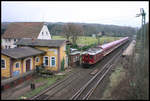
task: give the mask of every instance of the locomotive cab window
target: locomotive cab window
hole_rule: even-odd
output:
[[[91,55],[88,57],[91,59],[94,57]]]

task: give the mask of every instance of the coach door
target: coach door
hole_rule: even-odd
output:
[[[31,59],[27,59],[29,60],[26,60],[26,72],[29,71],[30,71],[31,65]]]

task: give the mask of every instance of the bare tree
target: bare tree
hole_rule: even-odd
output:
[[[74,44],[76,44],[76,42],[79,36],[83,34],[83,29],[81,25],[72,23],[66,23],[68,24],[64,25],[63,29],[63,33],[64,33],[66,38],[67,38],[68,41],[70,37],[71,37],[73,45]]]
[[[63,28],[63,32],[64,34],[66,39],[67,39],[68,41],[71,36],[70,24],[68,23],[64,25]]]
[[[81,25],[77,24],[73,24],[72,27],[72,40],[73,44],[74,44],[78,43],[76,42],[79,36],[82,35],[83,35],[83,27]]]

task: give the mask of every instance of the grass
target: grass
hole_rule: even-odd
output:
[[[116,86],[117,88],[117,86],[120,82],[125,76],[125,71],[122,66],[122,65],[119,64],[115,69],[115,70],[111,75],[109,79],[110,79],[110,82],[103,94],[102,100],[103,99],[111,99],[111,93]]]
[[[54,83],[59,79],[61,79],[65,77],[65,75],[54,75],[54,76],[47,78],[40,77],[34,81],[36,83],[43,82],[47,81],[46,84],[39,87],[24,94],[23,97],[29,98],[37,94],[46,88],[47,88]],[[19,98],[20,100],[22,96],[20,96]]]
[[[94,37],[84,36],[80,36],[77,41],[77,44],[80,45],[90,45],[98,42],[98,40]],[[100,43],[103,44],[105,42],[112,42],[112,41],[120,39],[122,37],[112,37],[104,36],[100,38]],[[62,36],[53,36],[52,39],[57,40],[64,40],[66,39]]]

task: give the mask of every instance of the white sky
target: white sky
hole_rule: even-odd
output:
[[[149,22],[149,2],[143,1],[131,1],[133,2],[127,1],[106,1],[108,2],[100,1],[81,1],[61,1],[63,2],[57,1],[50,1],[52,2],[46,1],[45,2],[39,1],[31,1],[33,2],[25,1],[27,2],[23,1],[17,2],[19,1],[13,2],[3,1],[2,4],[2,22],[7,21],[11,22],[16,21],[36,21],[55,22],[73,22],[90,23],[109,24],[124,26],[139,27],[141,26],[141,17],[135,18],[137,17],[135,17],[137,13],[140,13],[140,8],[144,8],[144,9],[146,13],[146,22]]]

